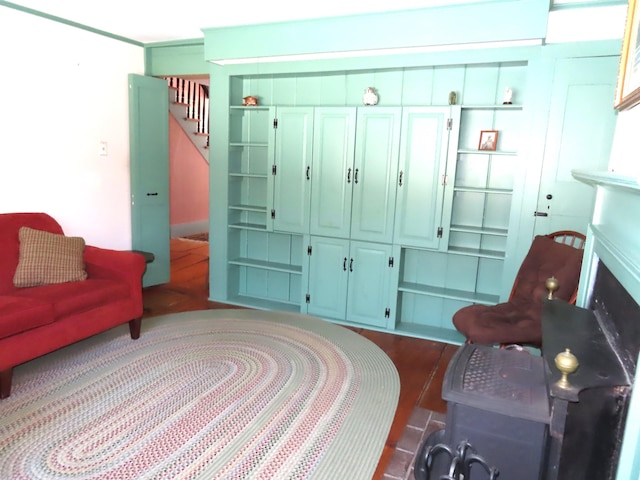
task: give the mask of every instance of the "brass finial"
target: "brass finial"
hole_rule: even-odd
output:
[[[559,283],[557,279],[553,276],[545,280],[545,285],[549,292],[547,298],[552,301],[554,292],[559,289]]]
[[[561,379],[555,384],[561,388],[566,389],[571,387],[567,377],[577,369],[579,365],[578,359],[571,352],[568,348],[563,352],[557,354],[555,358],[555,364],[557,368],[561,371],[562,375]]]

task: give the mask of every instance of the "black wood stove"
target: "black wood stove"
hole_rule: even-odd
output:
[[[466,345],[460,348],[449,364],[443,385],[443,397],[448,403],[445,429],[427,438],[417,458],[414,472],[416,480],[443,479],[459,479],[470,480],[495,478],[496,473],[501,480],[598,480],[615,479],[638,354],[640,350],[640,307],[601,261],[598,266],[588,308],[580,308],[559,300],[545,300],[543,308],[543,335],[542,356],[532,355],[526,351],[504,350],[478,345]]]

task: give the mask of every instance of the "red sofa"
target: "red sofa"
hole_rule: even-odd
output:
[[[83,255],[86,280],[19,288],[14,285],[14,277],[20,258],[20,245],[19,230],[23,226],[56,234],[63,234],[61,226],[49,215],[42,213],[10,213],[0,215],[0,399],[10,396],[13,367],[121,324],[128,322],[132,339],[139,338],[143,310],[142,297],[142,278],[146,265],[144,257],[136,253],[85,246]]]

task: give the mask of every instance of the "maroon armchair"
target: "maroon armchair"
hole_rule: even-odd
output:
[[[456,312],[453,317],[454,327],[464,335],[468,343],[509,345],[513,344],[528,345],[540,347],[542,339],[541,316],[543,300],[548,294],[545,284],[547,278],[556,277],[559,287],[553,297],[575,304],[577,294],[585,237],[578,232],[560,231],[544,236],[536,236],[518,272],[508,301],[494,306],[478,305],[467,306]]]

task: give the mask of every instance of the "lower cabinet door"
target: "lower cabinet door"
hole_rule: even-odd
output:
[[[310,240],[309,276],[308,281],[308,304],[307,313],[324,318],[341,320],[345,318],[347,291],[349,254],[349,241],[342,239],[312,236]]]
[[[390,288],[391,269],[393,264],[391,260],[392,254],[392,249],[391,245],[352,241],[350,245],[349,276],[347,299],[346,320],[350,322],[360,323],[380,327],[386,327],[391,313]]]
[[[309,264],[307,313],[329,319],[380,327],[386,327],[392,310],[390,286],[392,249],[389,245],[324,237],[312,236],[310,240],[311,253]]]

